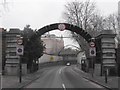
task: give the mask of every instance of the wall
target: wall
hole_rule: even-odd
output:
[[[46,48],[45,52],[49,54],[57,54],[64,46],[64,41],[62,40],[58,40],[54,38],[45,38],[47,39],[42,39],[42,40],[46,46]]]
[[[2,28],[0,28],[0,74],[2,71]]]
[[[85,58],[86,60],[85,53],[84,52],[80,52],[77,56],[77,61],[80,65],[81,63],[82,58]]]
[[[63,58],[59,56],[48,55],[44,54],[40,59],[39,57],[39,63],[49,62],[56,61],[63,60]],[[50,58],[53,57],[53,59]]]

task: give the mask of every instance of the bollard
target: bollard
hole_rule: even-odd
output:
[[[105,83],[107,83],[107,73],[108,69],[106,69],[105,72]]]

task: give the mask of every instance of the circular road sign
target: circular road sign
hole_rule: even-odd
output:
[[[66,28],[64,24],[59,24],[58,27],[58,29],[62,31],[66,29],[64,28]]]
[[[20,54],[23,50],[24,49],[19,48],[17,50]]]
[[[22,39],[18,39],[17,42],[18,45],[20,45],[24,42],[23,41]]]
[[[95,43],[94,42],[90,42],[90,47],[95,47]]]
[[[23,55],[24,51],[24,49],[23,45],[18,45],[16,49],[17,56],[18,55]]]
[[[91,54],[94,54],[96,52],[93,50],[91,50]]]

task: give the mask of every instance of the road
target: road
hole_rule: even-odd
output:
[[[103,87],[96,84],[82,77],[83,76],[79,74],[78,71],[76,72],[77,69],[78,70],[76,67],[71,65],[72,66],[57,66],[46,68],[42,74],[41,74],[39,78],[25,87],[23,88],[64,88],[62,89],[66,90],[66,88],[103,88]],[[79,71],[80,73],[80,70]]]

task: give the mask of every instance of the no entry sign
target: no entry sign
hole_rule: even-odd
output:
[[[90,42],[90,47],[95,47],[95,43],[94,42]]]

